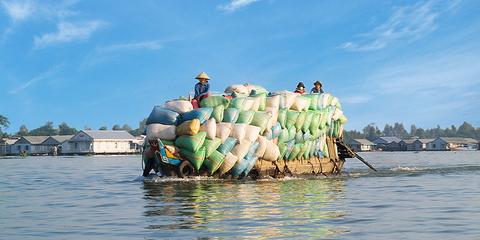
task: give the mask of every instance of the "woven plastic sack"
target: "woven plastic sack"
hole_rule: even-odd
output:
[[[159,107],[160,106],[155,106],[147,119],[146,123],[147,125],[155,123],[157,123],[165,125],[174,125],[178,122],[179,114],[173,111]]]
[[[300,113],[301,112],[291,111],[287,111],[286,116],[287,116],[286,121],[286,128],[294,127],[298,117],[299,117]]]
[[[238,144],[231,150],[231,153],[238,157],[239,159],[243,159],[246,155],[248,153],[249,149],[252,144],[249,141],[245,140],[240,140]]]
[[[305,97],[309,98],[310,100],[309,108],[307,109],[313,110],[317,110],[318,108],[318,100],[320,95],[318,94],[309,94],[307,95],[302,95]]]
[[[176,127],[176,132],[175,130],[176,135],[180,136],[185,135],[194,135],[198,133],[200,129],[200,120],[198,119],[194,119],[192,120],[186,121]]]
[[[251,93],[247,90],[249,89],[243,85],[231,85],[226,88],[224,92],[227,93],[234,93],[247,94]]]
[[[296,133],[297,133],[297,129],[293,126],[289,128],[288,127],[289,138],[288,140],[290,141],[295,139]]]
[[[277,122],[271,129],[272,129],[272,138],[276,138],[279,137],[282,132],[282,129],[280,123]]]
[[[252,170],[255,165],[255,164],[258,159],[258,157],[253,157],[245,160],[247,160],[247,166],[245,170],[244,171],[245,176],[247,176],[251,170]]]
[[[256,126],[247,125],[245,129],[245,134],[244,139],[252,143],[256,141],[258,138],[260,134],[261,128]]]
[[[295,123],[295,125],[294,125],[297,130],[301,130],[305,122],[306,116],[307,116],[307,112],[300,112],[298,117]]]
[[[254,105],[253,110],[257,109],[259,111],[265,111],[266,105],[267,93],[258,93],[252,96],[256,99],[256,101]]]
[[[274,95],[276,96],[271,96],[266,98],[266,107],[270,107],[274,108],[279,109],[280,105],[280,96],[278,95]]]
[[[229,137],[217,148],[217,152],[218,151],[224,155],[225,155],[231,151],[235,146],[238,142],[238,140],[234,138]]]
[[[240,109],[242,111],[247,111],[252,110],[257,111],[253,109],[254,105],[256,101],[256,99],[249,97],[247,97],[244,102]]]
[[[306,114],[305,120],[302,126],[302,128],[301,128],[303,132],[307,132],[309,130],[310,126],[312,123],[312,122],[315,112],[311,111],[308,111]]]
[[[267,147],[262,159],[268,161],[277,161],[280,155],[280,151],[277,145],[275,144],[271,141],[267,141]]]
[[[213,151],[208,158],[204,160],[203,165],[205,165],[207,167],[209,175],[211,175],[215,173],[220,167],[223,163],[225,159],[225,156],[221,154],[221,153],[217,151]]]
[[[193,152],[189,150],[180,148],[180,154],[183,158],[188,160],[194,167],[197,171],[199,170],[202,165],[205,158],[205,148],[201,148],[198,150],[194,152]]]
[[[267,146],[267,141],[268,141],[265,137],[261,136],[259,136],[257,140],[258,144],[258,147],[254,155],[256,157],[262,157],[265,153]]]
[[[241,111],[239,114],[238,118],[236,122],[236,123],[240,123],[249,124],[252,122],[255,112],[253,111]]]
[[[286,128],[287,112],[287,110],[285,109],[281,109],[280,111],[279,109],[278,116],[278,120],[277,120],[281,125],[282,128]]]
[[[280,136],[278,138],[279,143],[284,143],[288,141],[289,141],[289,133],[288,129],[282,129]]]
[[[206,132],[200,132],[196,134],[191,136],[187,135],[181,136],[176,139],[175,144],[178,148],[184,149],[189,151],[194,152],[198,151],[203,144],[205,140],[206,134]]]
[[[321,116],[319,112],[314,112],[314,114],[313,114],[311,123],[309,127],[309,129],[312,134],[318,130],[320,125],[320,118]]]
[[[295,136],[295,142],[298,143],[302,143],[304,142],[303,133],[303,132],[299,130],[299,132],[298,130]]]
[[[320,94],[318,104],[318,109],[322,109],[327,107],[330,106],[332,100],[332,96],[328,93],[323,93],[325,94]]]
[[[220,173],[220,175],[222,175],[226,173],[230,170],[231,170],[238,160],[238,157],[229,152],[225,157],[224,161],[218,170]]]
[[[233,124],[233,126],[232,130],[230,134],[230,136],[239,140],[240,140],[244,139],[246,131],[246,126],[249,126],[246,124]],[[239,158],[241,157],[237,155]]]
[[[259,146],[259,144],[260,143],[256,142],[252,144],[251,145],[245,157],[247,159],[254,157],[254,155],[256,152]]]
[[[287,91],[282,91],[280,92],[275,92],[275,94],[279,94],[280,95],[279,108],[282,109],[290,109],[290,108],[293,104],[297,95],[297,94]]]
[[[240,110],[236,108],[226,108],[228,109],[224,109],[223,122],[236,123],[237,120],[239,116]]]
[[[231,173],[233,177],[238,178],[245,170],[248,166],[248,161],[245,159],[239,159],[235,164],[231,170]]]
[[[216,137],[221,139],[221,140],[223,144],[230,135],[233,127],[234,126],[230,123],[218,123],[216,126]]]
[[[208,120],[205,123],[200,126],[200,131],[204,131],[207,133],[206,138],[209,139],[213,140],[216,137],[217,125],[214,119],[213,118]]]
[[[235,108],[241,110],[242,110],[245,102],[247,98],[245,97],[235,97],[237,98],[233,98],[230,103],[229,108]]]
[[[222,144],[220,139],[218,138],[217,138],[213,140],[207,139],[205,139],[203,146],[204,147],[206,152],[205,153],[205,157],[207,158]]]
[[[288,155],[287,160],[290,161],[295,160],[299,154],[301,150],[301,144],[295,144],[290,154]]]
[[[202,108],[207,107],[211,107],[213,108],[221,105],[222,106],[225,108],[228,107],[230,100],[222,96],[210,96],[201,100],[200,105]]]
[[[264,134],[263,133],[267,127],[268,124],[271,118],[270,114],[269,114],[265,112],[255,112],[251,125],[253,125],[261,128],[260,134]]]
[[[214,118],[217,123],[222,122],[224,115],[224,111],[225,107],[223,105],[219,105],[219,106],[214,107],[211,117]]]
[[[173,140],[176,138],[175,131],[176,127],[173,125],[167,125],[159,124],[153,123],[155,124],[151,124],[147,125],[146,129],[146,133],[147,139],[158,139],[156,138],[168,140]]]
[[[187,121],[195,119],[199,119],[201,124],[202,124],[207,120],[209,119],[213,111],[213,108],[206,107],[208,108],[199,108],[182,114],[178,123],[180,124],[184,122],[185,121]]]
[[[167,109],[175,112],[181,114],[193,110],[193,107],[190,101],[184,100],[170,100],[172,101],[167,101],[163,106],[164,109]]]
[[[294,102],[291,107],[292,110],[299,111],[307,111],[310,105],[310,103],[311,99],[307,97],[303,96],[297,96]]]

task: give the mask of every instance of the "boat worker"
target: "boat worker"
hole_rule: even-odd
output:
[[[305,86],[303,82],[299,82],[297,85],[295,92],[296,93],[305,94]]]
[[[199,81],[195,86],[195,92],[194,99],[196,99],[199,101],[204,98],[208,97],[209,87],[209,82],[208,82],[210,79],[206,72],[202,72],[195,78]]]
[[[324,90],[322,88],[322,83],[320,81],[316,81],[314,84],[314,87],[311,89],[310,94],[319,94],[324,93]]]

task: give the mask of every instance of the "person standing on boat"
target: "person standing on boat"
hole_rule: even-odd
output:
[[[316,81],[314,84],[314,87],[311,89],[310,94],[319,94],[324,93],[324,90],[322,88],[322,83],[320,81]]]
[[[303,82],[299,82],[297,85],[295,92],[296,93],[305,94],[305,86]]]
[[[210,79],[206,72],[201,72],[196,78],[199,82],[195,85],[195,89],[194,99],[195,99],[199,102],[204,98],[208,97],[209,93],[209,84],[208,82]]]

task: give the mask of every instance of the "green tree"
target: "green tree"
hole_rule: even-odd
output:
[[[27,136],[29,135],[29,131],[25,125],[21,125],[18,132],[17,133],[18,136]]]
[[[62,122],[58,127],[59,133],[57,134],[62,135],[73,135],[77,133],[78,131],[74,128],[69,127],[66,122]]]
[[[372,141],[379,137],[381,135],[381,131],[378,128],[374,123],[372,123],[368,125],[363,129],[363,134],[368,140]]]
[[[124,124],[121,129],[122,130],[128,131],[128,132],[132,131],[132,129],[128,124]]]
[[[0,134],[1,136],[5,135],[7,135],[3,133],[2,128],[6,128],[5,129],[9,127],[10,123],[7,117],[6,117],[2,115],[0,115]]]
[[[463,124],[459,126],[457,133],[458,136],[463,137],[475,138],[476,136],[475,132],[475,128],[470,124],[466,122],[463,123]]]
[[[98,129],[100,130],[107,130],[109,129],[105,126],[103,126]]]
[[[396,122],[393,127],[393,129],[394,135],[392,136],[398,137],[402,139],[408,137],[408,133],[405,129],[403,124],[401,123]]]
[[[112,130],[122,130],[122,128],[117,124],[115,124],[112,128]]]
[[[44,125],[38,128],[32,130],[29,134],[33,136],[47,136],[56,135],[58,134],[58,130],[53,127],[53,122],[48,121],[45,125]]]

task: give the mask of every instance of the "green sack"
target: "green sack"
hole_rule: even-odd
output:
[[[257,110],[261,111],[265,111],[266,107],[266,105],[267,93],[265,92],[261,93],[258,93],[254,95],[253,96],[257,98],[260,98],[260,102],[259,109]]]
[[[287,159],[289,160],[287,161],[291,161],[296,159],[300,152],[301,148],[301,144],[295,144]]]
[[[255,112],[256,111],[240,111],[238,118],[236,122],[237,123],[244,123],[250,125],[251,121],[252,122]]]
[[[284,143],[279,143],[278,145],[280,152],[280,159],[284,159],[284,158],[286,154],[288,149],[287,150],[287,145]]]
[[[278,138],[278,142],[280,143],[284,143],[288,141],[289,141],[289,133],[288,129],[283,129],[281,132],[280,136]]]
[[[310,159],[310,151],[312,144],[312,142],[310,141],[306,141],[304,145],[305,145],[305,150],[303,154],[303,158],[307,160]]]
[[[321,114],[318,112],[314,112],[314,114],[313,114],[311,123],[309,129],[312,134],[318,130],[320,125],[320,120]]]
[[[298,117],[295,123],[295,127],[297,130],[301,130],[305,122],[307,114],[307,112],[300,112]]]
[[[308,149],[309,152],[308,145],[309,144],[305,143],[301,145],[300,151],[298,157],[297,155],[297,159],[301,160],[302,159],[307,159],[305,158],[304,157],[305,153]]]
[[[310,104],[309,109],[312,110],[317,110],[318,108],[318,99],[320,95],[318,94],[311,94],[307,95],[303,95],[306,97],[310,98]]]
[[[296,121],[299,116],[300,112],[294,111],[287,111],[286,116],[286,128],[289,128],[295,126]]]
[[[200,148],[204,143],[206,136],[207,132],[202,131],[194,135],[186,135],[180,136],[176,139],[175,144],[178,148],[182,148],[187,150],[191,152],[195,152],[199,150]]]
[[[278,111],[278,117],[277,121],[280,123],[282,128],[286,128],[287,111],[286,109],[282,109]]]
[[[165,145],[175,146],[174,145],[174,141],[168,140],[164,140],[160,139],[161,142]]]
[[[206,152],[205,157],[208,158],[212,153],[213,152],[222,144],[221,139],[217,138],[216,138],[212,140],[208,139],[205,139],[203,146],[204,147],[205,147]]]
[[[304,142],[303,133],[302,131],[297,131],[295,137],[295,143],[302,143]]]
[[[213,117],[217,123],[223,122],[222,121],[224,116],[224,112],[225,108],[223,105],[219,105],[219,106],[214,107],[211,117]]]
[[[229,106],[230,100],[222,96],[210,96],[206,98],[205,97],[202,101],[201,99],[200,105],[202,108],[205,107],[211,107],[213,108],[221,105],[222,106],[225,108]]]
[[[203,164],[207,167],[209,174],[211,175],[217,171],[218,169],[223,163],[226,157],[219,152],[215,150],[211,154],[207,159],[205,159]]]
[[[235,123],[236,123],[237,119],[238,119],[240,110],[235,108],[226,108],[228,109],[224,109],[224,113],[222,122]]]
[[[243,109],[243,106],[245,102],[246,98],[247,97],[237,97],[235,98],[234,98],[230,101],[229,108]]]
[[[296,128],[293,126],[289,128],[288,129],[289,136],[288,141],[294,140],[297,132]]]
[[[307,132],[309,130],[310,126],[312,123],[312,122],[315,112],[311,111],[309,111],[306,113],[306,117],[302,127],[302,130],[303,132]]]
[[[256,126],[261,128],[260,134],[263,134],[266,128],[269,121],[270,121],[271,115],[265,112],[255,112],[254,115],[251,125]]]
[[[180,155],[191,163],[197,171],[200,169],[204,161],[205,157],[205,148],[203,147],[197,151],[193,152],[186,149],[184,149],[180,148]]]

